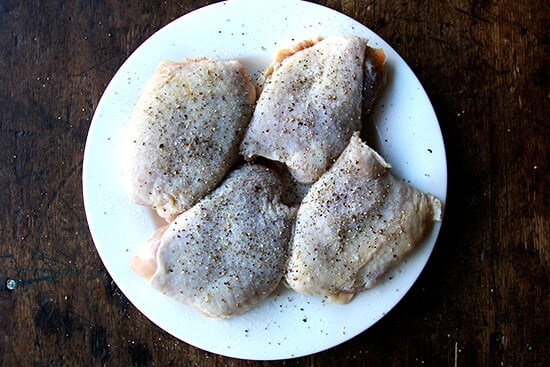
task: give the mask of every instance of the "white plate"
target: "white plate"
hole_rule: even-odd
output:
[[[258,307],[243,315],[223,321],[206,318],[187,306],[178,303],[148,287],[145,281],[130,270],[129,262],[136,249],[162,223],[152,211],[129,202],[122,188],[120,161],[121,137],[125,132],[132,109],[146,81],[152,74],[158,62],[165,59],[178,60],[203,56],[215,59],[237,58],[242,61],[255,79],[266,67],[277,49],[290,43],[317,35],[354,34],[369,38],[371,46],[385,49],[390,75],[387,88],[373,115],[374,126],[370,129],[371,143],[393,164],[393,173],[422,190],[432,193],[445,201],[447,174],[444,146],[438,122],[430,102],[417,78],[398,54],[382,39],[363,25],[335,11],[310,3],[293,0],[278,1],[232,0],[204,7],[175,20],[153,35],[136,50],[122,66],[106,89],[97,108],[90,128],[84,156],[83,177],[84,203],[91,233],[101,259],[115,282],[132,303],[150,320],[169,333],[189,344],[217,354],[246,359],[270,360],[296,357],[315,353],[342,343],[367,329],[391,310],[410,288],[424,267],[434,246],[440,227],[439,222],[417,251],[401,265],[391,272],[380,285],[359,295],[347,306],[333,305],[323,298],[303,296],[282,288]]]

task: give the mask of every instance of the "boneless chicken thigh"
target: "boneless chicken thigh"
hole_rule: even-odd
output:
[[[195,59],[182,62],[161,62],[148,82],[132,114],[125,147],[124,181],[129,197],[138,204],[148,206],[156,210],[159,216],[169,220],[190,207],[220,183],[223,177],[239,158],[239,145],[251,117],[256,97],[255,87],[239,61],[213,61],[205,59]]]
[[[291,254],[285,279],[289,286],[300,293],[328,296],[336,303],[348,303],[354,294],[372,286],[392,266],[403,259],[422,239],[431,228],[434,221],[441,218],[441,203],[435,196],[421,192],[390,174],[390,166],[379,154],[362,142],[358,135],[354,134],[349,144],[335,163],[309,190],[298,210],[291,248]]]
[[[225,318],[246,311],[271,294],[283,278],[287,256],[287,248],[295,212],[280,202],[281,186],[276,172],[259,165],[249,165],[232,172],[220,186],[190,209],[177,217],[168,227],[162,228],[145,244],[145,248],[139,251],[132,264],[135,271],[148,278],[152,286],[170,297],[194,307],[205,315],[216,318]]]
[[[322,175],[338,156],[346,145],[354,131],[360,130],[361,126],[362,111],[369,112],[385,82],[385,57],[383,51],[370,48],[364,38],[353,36],[333,36],[317,42],[317,40],[302,42],[293,47],[281,51],[269,69],[250,124],[241,146],[241,151],[245,158],[250,160],[258,156],[285,163],[296,180],[302,183],[312,183]]]

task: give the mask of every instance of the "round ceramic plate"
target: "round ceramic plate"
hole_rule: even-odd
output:
[[[281,288],[256,308],[242,315],[222,321],[206,318],[188,306],[176,302],[148,286],[145,280],[131,271],[129,264],[135,251],[162,223],[151,210],[135,205],[127,199],[121,183],[121,138],[128,127],[130,114],[146,82],[160,61],[202,57],[214,59],[239,59],[255,80],[268,65],[278,49],[297,41],[319,35],[352,34],[368,38],[371,46],[384,48],[387,58],[389,76],[387,87],[372,116],[368,143],[379,151],[392,165],[394,174],[421,190],[432,193],[445,201],[447,180],[445,152],[438,121],[423,88],[411,70],[397,53],[377,35],[363,25],[335,11],[310,3],[293,0],[278,1],[230,0],[205,7],[181,17],[161,29],[140,46],[122,66],[106,89],[97,108],[90,128],[84,156],[83,177],[84,203],[91,233],[101,259],[115,282],[132,303],[155,324],[186,343],[217,354],[246,359],[268,360],[291,358],[315,353],[335,346],[366,330],[394,307],[416,280],[426,263],[434,246],[440,227],[439,222],[416,251],[383,279],[379,285],[360,294],[347,305],[333,305],[326,298],[306,296]]]

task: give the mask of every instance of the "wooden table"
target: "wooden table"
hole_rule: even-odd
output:
[[[151,34],[175,18],[214,1],[53,1],[0,2],[1,49],[0,55],[0,366],[92,365],[125,366],[393,366],[410,365],[451,366],[550,366],[549,277],[550,266],[549,177],[550,135],[549,32],[550,7],[546,1],[471,1],[453,0],[437,2],[336,0],[315,1],[347,14],[377,32],[401,54],[421,80],[434,105],[445,140],[449,171],[449,187],[445,221],[437,245],[422,275],[398,306],[371,328],[346,343],[315,355],[286,361],[259,362],[231,359],[193,348],[157,328],[130,304],[104,269],[92,242],[83,208],[81,178],[84,146],[93,113],[107,84],[126,57]]]

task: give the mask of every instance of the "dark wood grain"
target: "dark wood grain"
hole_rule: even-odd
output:
[[[0,366],[100,366],[393,366],[412,365],[445,366],[550,366],[549,277],[550,266],[549,165],[550,112],[549,41],[550,7],[546,1],[451,0],[438,2],[335,0],[315,1],[351,16],[377,32],[399,52],[417,74],[434,104],[445,140],[449,170],[448,200],[443,228],[432,257],[416,284],[397,307],[371,328],[345,344],[315,355],[287,361],[267,362],[241,361],[200,351],[166,334],[141,315],[117,288],[102,265],[91,240],[83,208],[81,179],[83,150],[90,122],[103,90],[125,58],[151,34],[170,21],[212,1],[0,1],[0,84]]]

